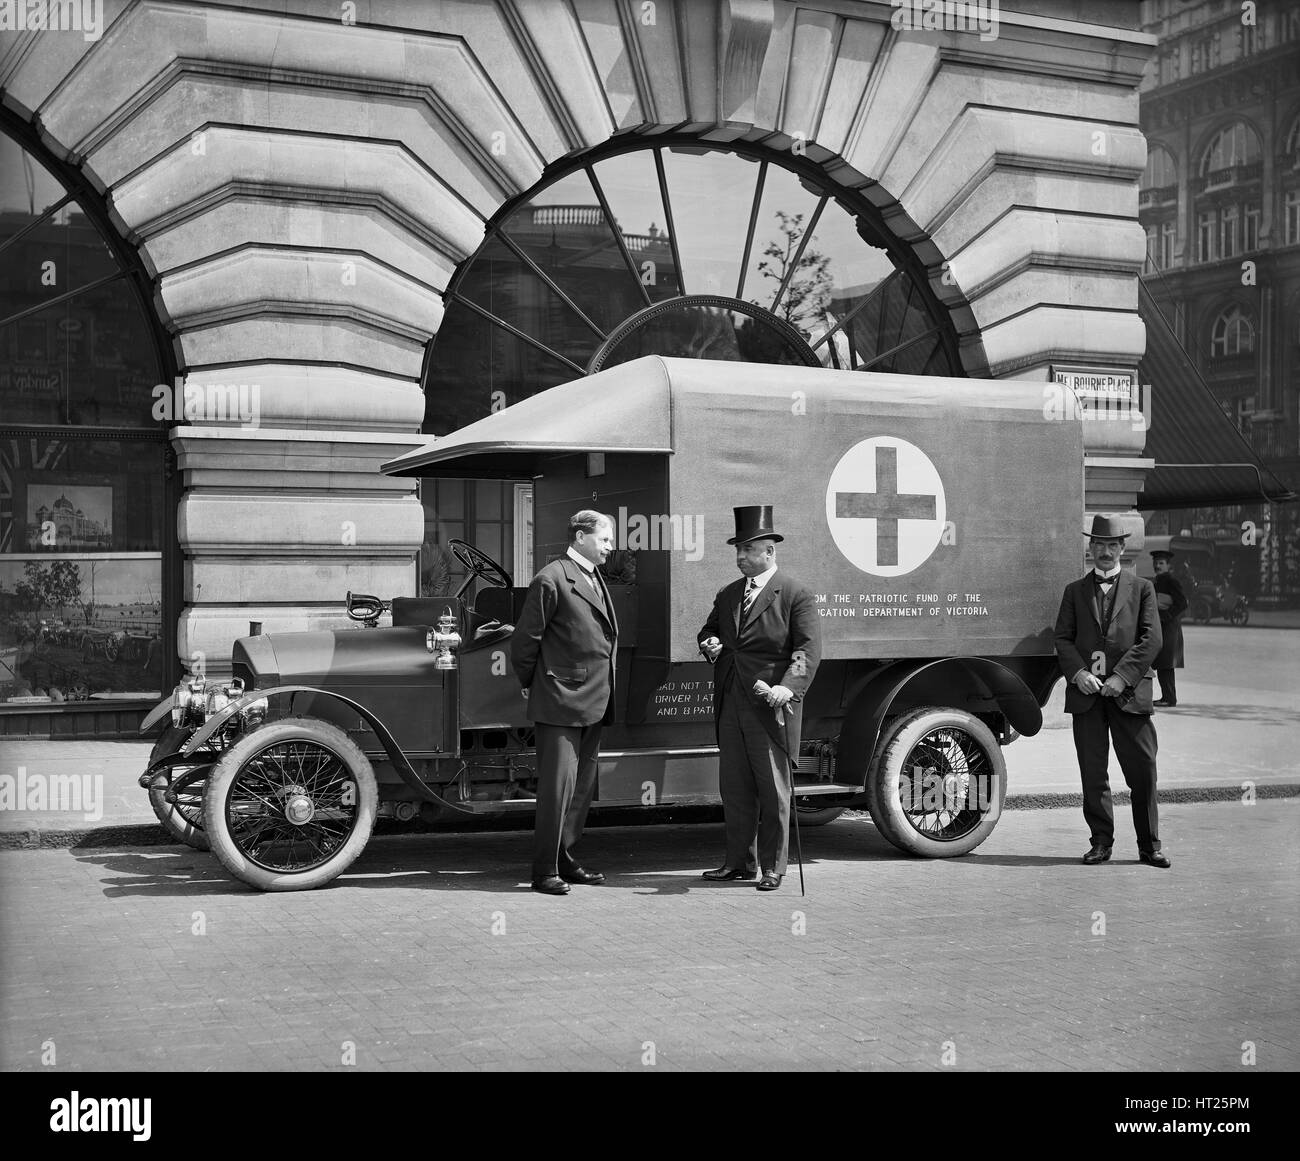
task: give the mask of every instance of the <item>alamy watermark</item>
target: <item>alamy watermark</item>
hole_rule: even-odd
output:
[[[35,32],[80,32],[86,41],[95,42],[102,37],[104,29],[104,0],[0,0],[0,31]]]
[[[0,811],[80,813],[86,822],[96,822],[103,818],[103,774],[28,774],[25,766],[18,766],[16,774],[0,774]]]
[[[629,550],[682,551],[687,561],[698,561],[704,556],[704,519],[702,515],[659,514],[645,515],[629,512],[626,507],[619,507],[616,530],[616,542],[621,548]]]
[[[234,384],[187,382],[178,376],[171,387],[160,382],[151,389],[152,404],[151,415],[156,422],[177,423],[203,423],[236,422],[243,428],[256,428],[260,426],[261,402],[261,387],[257,384]]]
[[[943,31],[977,32],[982,41],[997,40],[999,29],[999,0],[890,0],[893,10],[890,21],[893,30],[901,32]]]

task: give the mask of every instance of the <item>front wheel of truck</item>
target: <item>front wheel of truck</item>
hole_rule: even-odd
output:
[[[325,884],[343,872],[363,849],[373,828],[377,807],[377,788],[371,764],[354,742],[338,727],[311,718],[292,718],[267,723],[246,734],[220,756],[208,779],[204,797],[204,824],[213,852],[232,875],[257,889],[268,891],[308,890]]]
[[[195,767],[174,767],[154,777],[148,788],[150,805],[159,821],[170,836],[195,849],[207,851],[210,845],[203,829],[202,804],[204,779],[200,776],[189,779],[172,796],[174,801],[169,802],[166,797],[173,784],[183,775],[194,772]],[[176,754],[189,736],[190,730],[168,725],[155,743],[150,754],[149,765],[158,759]]]
[[[1006,769],[998,742],[988,726],[970,713],[950,707],[918,707],[895,720],[884,736],[869,774],[867,788],[868,807],[878,830],[897,848],[912,854],[934,858],[961,856],[975,849],[990,835],[1001,813],[1006,791]]]

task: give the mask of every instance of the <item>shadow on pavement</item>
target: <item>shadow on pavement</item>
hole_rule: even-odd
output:
[[[375,836],[345,873],[319,889],[391,888],[489,892],[528,891],[532,834],[528,832],[448,835],[434,834]],[[724,828],[717,823],[620,829],[596,828],[587,830],[576,853],[583,864],[605,872],[608,881],[599,888],[575,887],[574,892],[626,889],[648,894],[681,894],[691,891],[754,890],[753,881],[710,883],[699,878],[703,871],[723,861]],[[71,850],[81,864],[101,867],[110,874],[101,881],[107,897],[261,894],[255,889],[231,877],[212,854],[180,846],[164,846],[140,850]],[[865,820],[850,819],[807,830],[801,835],[806,874],[814,874],[818,861],[867,862],[906,860],[913,857],[895,849]],[[788,874],[781,890],[798,890],[797,848],[792,833]]]
[[[1235,721],[1284,726],[1300,726],[1300,710],[1262,706],[1221,704],[1217,705],[1200,705],[1181,702],[1176,707],[1157,707],[1157,724],[1161,715],[1169,714],[1178,717],[1192,717],[1223,721]]]

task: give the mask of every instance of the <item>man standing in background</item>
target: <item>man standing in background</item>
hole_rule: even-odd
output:
[[[1181,584],[1171,571],[1171,563],[1174,553],[1167,550],[1157,550],[1150,553],[1155,575],[1154,580],[1163,644],[1154,664],[1160,687],[1160,698],[1153,703],[1157,707],[1175,707],[1178,701],[1174,669],[1184,667],[1184,649],[1181,619],[1189,604]]]

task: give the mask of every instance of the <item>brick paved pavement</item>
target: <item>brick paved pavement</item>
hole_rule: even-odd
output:
[[[1300,1067],[1297,998],[1297,800],[1165,807],[1161,828],[1175,868],[1163,872],[1137,864],[1127,814],[1120,819],[1116,861],[1095,869],[1077,864],[1086,839],[1077,810],[1012,811],[973,857],[948,861],[909,860],[890,848],[864,819],[844,820],[804,835],[811,897],[800,899],[796,873],[777,894],[759,895],[749,884],[704,885],[697,877],[722,851],[720,826],[590,830],[582,857],[610,873],[610,883],[554,900],[521,887],[530,839],[526,833],[375,838],[349,874],[319,892],[262,895],[227,879],[213,857],[180,848],[0,851],[0,1067],[39,1072],[43,1042],[54,1041],[57,1069],[340,1069],[350,1042],[358,1069],[640,1069],[652,1043],[656,1069],[937,1069],[949,1044],[958,1069],[1269,1070]],[[1258,1065],[1242,1069],[1242,1042],[1255,1043]]]

